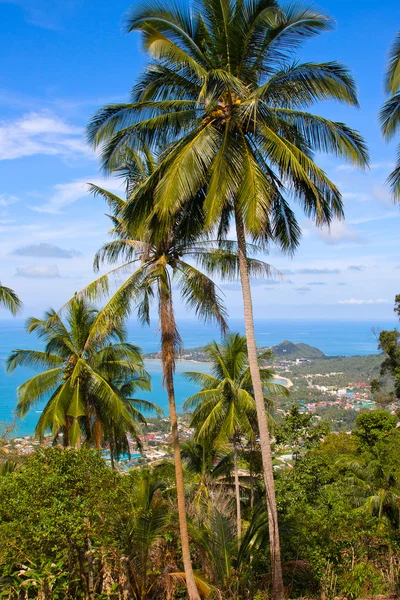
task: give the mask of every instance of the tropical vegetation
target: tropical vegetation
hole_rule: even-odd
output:
[[[132,469],[127,475],[111,470],[97,451],[86,448],[65,450],[59,447],[41,449],[27,458],[18,469],[3,475],[0,482],[0,533],[2,541],[0,556],[0,592],[4,598],[68,598],[165,600],[185,598],[185,583],[181,551],[174,467],[170,462],[150,468]],[[400,493],[400,433],[392,416],[383,410],[359,415],[356,428],[351,434],[330,434],[299,457],[292,467],[276,470],[277,503],[281,528],[282,558],[284,583],[289,597],[362,597],[378,594],[397,595],[400,590],[399,553],[400,549],[398,500]],[[186,497],[191,553],[197,585],[202,598],[235,600],[266,599],[271,580],[271,569],[264,549],[268,542],[268,519],[263,502],[262,461],[255,469],[255,501],[252,508],[244,485],[242,499],[243,536],[237,540],[234,486],[226,475],[213,476],[213,460],[207,466],[209,492],[199,502],[195,492],[199,479],[193,468],[184,468],[184,481],[189,492]],[[241,469],[249,468],[244,457],[240,456]]]
[[[258,256],[274,247],[293,255],[303,234],[295,205],[319,227],[345,217],[341,192],[318,164],[319,153],[333,154],[362,169],[368,166],[368,152],[362,136],[346,124],[315,114],[313,105],[327,99],[358,107],[356,84],[349,70],[338,62],[294,62],[301,43],[332,28],[331,18],[311,7],[294,4],[284,6],[273,0],[205,0],[177,4],[151,0],[129,11],[126,31],[138,31],[149,60],[135,83],[129,103],[107,105],[96,112],[88,126],[88,141],[99,151],[103,170],[124,180],[124,198],[92,183],[89,190],[109,204],[110,238],[95,255],[94,269],[110,268],[73,296],[60,310],[49,309],[42,319],[30,317],[26,331],[37,334],[41,349],[15,349],[5,362],[9,372],[25,366],[39,371],[18,388],[17,416],[23,418],[32,408],[41,408],[34,436],[41,442],[49,435],[53,447],[40,447],[26,457],[8,455],[6,440],[0,440],[0,597],[10,600],[46,599],[125,600],[282,600],[286,597],[356,598],[376,594],[400,595],[400,416],[381,409],[352,415],[353,430],[346,433],[331,433],[327,422],[302,410],[288,390],[273,381],[272,352],[256,350],[251,287],[252,278],[278,278],[282,275]],[[133,442],[141,449],[147,414],[162,412],[154,403],[135,397],[152,389],[140,348],[127,340],[126,319],[133,314],[143,326],[158,319],[163,380],[168,397],[171,453],[148,468],[138,462],[124,475],[114,467],[123,453],[130,454]],[[210,373],[188,372],[185,376],[199,388],[183,404],[190,413],[190,438],[182,442],[175,398],[175,368],[183,346],[175,314],[181,305],[219,326],[222,338],[203,349],[210,365]],[[382,408],[400,399],[400,333],[396,330],[380,332],[379,348],[384,355],[367,363],[371,373],[381,370],[370,386]],[[400,35],[391,49],[387,78],[388,98],[380,114],[383,135],[390,140],[398,130],[400,119]],[[241,279],[245,336],[230,332],[219,282]],[[15,315],[23,305],[14,291],[0,285],[0,303]],[[400,199],[400,159],[388,179],[395,201]],[[317,349],[308,348],[316,370],[325,359]],[[285,414],[273,404],[278,396],[288,397]],[[276,352],[301,351],[285,341]],[[395,312],[400,315],[400,296],[396,296]],[[109,450],[111,470],[103,453]]]
[[[18,367],[29,367],[41,371],[18,388],[17,416],[22,417],[42,400],[47,400],[36,427],[35,434],[40,440],[50,430],[55,442],[61,437],[63,446],[79,446],[83,443],[100,448],[108,442],[112,458],[117,457],[124,451],[129,451],[128,435],[132,436],[140,446],[140,425],[146,422],[141,410],[157,411],[157,406],[148,401],[133,398],[132,395],[141,390],[150,390],[150,378],[144,367],[140,348],[126,341],[126,333],[123,327],[110,327],[106,335],[100,335],[98,325],[101,313],[85,300],[76,298],[70,303],[64,322],[54,310],[47,311],[44,319],[30,318],[27,324],[28,333],[36,333],[45,344],[44,350],[14,350],[7,360],[7,368],[10,373]]]
[[[349,160],[357,166],[364,167],[369,159],[361,136],[343,123],[334,122],[309,112],[310,105],[319,100],[331,99],[358,106],[355,83],[348,70],[337,62],[293,64],[292,56],[304,40],[329,29],[332,23],[327,16],[310,8],[293,5],[285,8],[272,1],[238,2],[204,0],[196,4],[164,6],[156,2],[133,9],[129,15],[127,31],[141,31],[144,48],[151,54],[152,61],[134,87],[130,103],[105,106],[93,118],[89,127],[89,140],[100,149],[104,169],[112,172],[126,149],[139,150],[143,142],[161,146],[165,149],[154,176],[130,196],[125,215],[131,220],[152,202],[152,214],[167,222],[187,202],[202,194],[206,228],[217,228],[219,238],[224,238],[232,219],[235,225],[250,369],[255,397],[263,463],[266,498],[269,514],[275,600],[283,597],[278,525],[269,434],[257,359],[249,274],[247,267],[246,235],[264,248],[275,242],[286,252],[293,252],[299,243],[300,228],[288,199],[293,198],[301,205],[306,215],[322,225],[344,216],[341,193],[314,160],[314,152],[329,152]]]
[[[211,361],[211,373],[189,372],[185,374],[188,379],[200,386],[200,391],[188,398],[184,404],[184,409],[193,410],[191,425],[195,431],[195,440],[206,444],[209,439],[217,449],[229,442],[232,444],[236,503],[236,523],[238,541],[242,536],[241,495],[239,481],[238,456],[238,448],[243,440],[254,444],[256,438],[259,434],[257,427],[257,415],[248,361],[246,337],[232,333],[219,346],[215,341],[205,348],[205,352]],[[260,366],[260,374],[263,385],[263,392],[267,410],[272,394],[285,396],[286,388],[272,382],[273,376],[271,369]],[[267,351],[258,358],[260,362],[267,358],[271,359],[271,353]]]
[[[383,106],[380,114],[381,130],[386,140],[391,140],[398,131],[400,124],[400,30],[393,43],[390,53],[388,66],[386,76],[386,91],[389,96]],[[389,184],[395,201],[400,201],[400,147],[399,145],[396,164],[388,179]]]

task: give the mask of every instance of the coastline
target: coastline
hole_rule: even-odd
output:
[[[187,363],[192,364],[196,364],[201,365],[205,367],[211,365],[210,361],[204,361],[182,358],[176,359],[176,365],[182,366]],[[278,373],[273,373],[273,379],[279,380],[279,382],[283,381],[285,383],[281,384],[288,389],[293,386],[293,382],[288,378]],[[154,364],[158,364],[162,368],[161,359],[155,358],[148,358],[144,355],[144,362],[150,362]]]
[[[293,386],[293,382],[288,378],[280,375],[276,373],[274,373],[273,376],[275,378],[287,382],[283,385],[288,389],[291,388]]]

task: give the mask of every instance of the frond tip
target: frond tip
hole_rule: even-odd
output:
[[[22,308],[22,302],[16,293],[12,289],[7,287],[0,284],[0,306],[3,306],[11,312],[15,316]]]

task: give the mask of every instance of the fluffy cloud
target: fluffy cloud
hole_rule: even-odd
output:
[[[44,243],[37,244],[33,244],[22,247],[17,248],[10,254],[21,256],[28,256],[46,258],[54,257],[55,258],[64,258],[68,259],[76,257],[81,255],[81,253],[73,249],[69,250],[61,248],[52,244]]]
[[[94,153],[85,145],[82,130],[67,123],[49,111],[30,113],[14,121],[0,121],[0,160],[10,160],[35,155],[63,155],[68,157],[83,156],[94,157]]]
[[[384,304],[388,302],[388,300],[384,299],[360,299],[350,298],[352,299],[344,300],[340,300],[339,299],[338,304],[351,305],[363,305],[380,304]]]
[[[295,292],[296,291],[300,293],[303,293],[311,291],[311,288],[306,286],[301,286],[303,287],[295,288]]]
[[[335,245],[345,243],[361,243],[362,241],[358,232],[344,223],[343,221],[337,221],[332,223],[330,227],[323,227],[317,231],[320,238],[326,243],[331,245]]]
[[[32,278],[56,278],[60,277],[58,267],[55,265],[51,266],[36,266],[20,268],[16,268],[16,275],[21,277]]]
[[[94,177],[88,177],[88,178],[67,183],[56,184],[53,188],[51,195],[44,204],[29,207],[36,212],[53,214],[57,214],[61,213],[63,208],[88,195],[88,181],[98,186],[119,194],[123,195],[123,188],[120,181],[109,179],[102,179]]]
[[[12,195],[0,194],[0,207],[5,208],[14,203],[18,202],[19,198],[15,196]]]

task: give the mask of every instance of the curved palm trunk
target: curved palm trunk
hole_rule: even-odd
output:
[[[264,478],[267,501],[272,575],[272,592],[273,600],[282,600],[284,596],[284,590],[282,574],[278,520],[275,492],[271,448],[261,379],[258,365],[254,326],[253,312],[250,283],[247,265],[247,255],[244,225],[241,213],[236,209],[235,214],[238,248],[238,256],[244,308],[245,329],[248,351],[249,365],[256,405]]]
[[[240,547],[241,533],[241,515],[240,492],[239,480],[238,467],[238,461],[237,442],[235,437],[233,443],[234,468],[235,493],[236,499],[236,510],[237,530],[238,544]]]
[[[176,329],[172,306],[172,302],[168,293],[160,289],[160,314],[161,336],[161,350],[165,385],[167,390],[170,414],[171,432],[173,446],[175,473],[177,493],[178,515],[179,520],[182,555],[188,595],[190,600],[200,600],[194,576],[190,554],[189,539],[187,524],[182,466],[175,399],[174,385],[175,351]]]

